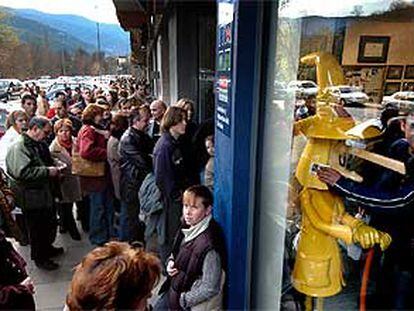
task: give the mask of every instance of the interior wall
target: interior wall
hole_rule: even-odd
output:
[[[344,47],[343,60],[343,65],[363,65],[366,63],[358,63],[358,55],[360,36],[389,36],[390,40],[388,54],[388,58],[386,63],[378,63],[378,65],[382,65],[387,64],[392,65],[397,64],[414,64],[414,23],[410,22],[380,22],[365,20],[367,21],[349,21],[347,24]],[[376,65],[371,63],[368,65]]]

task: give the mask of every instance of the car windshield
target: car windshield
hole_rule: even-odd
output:
[[[339,88],[339,89],[341,93],[346,93],[344,94],[355,92],[355,89],[354,89],[350,87],[343,87]]]
[[[304,82],[306,83],[302,83],[301,86],[304,88],[314,88],[315,86],[314,84],[309,82]]]

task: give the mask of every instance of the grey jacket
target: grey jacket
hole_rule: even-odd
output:
[[[162,245],[165,241],[165,214],[163,202],[161,193],[157,186],[155,181],[155,177],[153,173],[149,173],[144,180],[139,190],[139,197],[141,212],[144,216],[144,221],[146,225],[145,238],[148,239],[153,233],[157,233],[158,237],[158,242]]]

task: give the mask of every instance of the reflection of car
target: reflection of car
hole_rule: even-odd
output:
[[[276,99],[281,99],[285,98],[287,94],[287,90],[286,85],[284,82],[274,81],[274,94]]]
[[[70,87],[73,91],[76,87],[85,88],[87,88],[92,90],[94,87],[95,86],[91,84],[81,83],[60,83],[55,82],[57,83],[52,84],[47,91],[46,96],[47,99],[49,100],[53,100],[55,97],[56,93],[64,91],[66,87]]]
[[[355,87],[343,85],[344,86],[339,86],[327,87],[326,90],[339,99],[340,103],[344,106],[353,107],[363,107],[370,100],[367,94],[363,92],[359,89]]]
[[[316,96],[318,91],[318,87],[316,83],[312,81],[308,80],[305,80],[301,81],[293,81],[289,82],[288,87],[289,90],[293,90],[295,92],[296,96]]]
[[[13,97],[20,97],[20,95],[24,87],[23,83],[20,80],[16,79],[1,79],[0,81],[6,83],[8,87],[8,91],[7,89],[9,99]]]
[[[9,113],[8,110],[1,108],[0,109],[0,137],[2,137],[5,133],[7,129],[6,124],[7,117]]]
[[[390,96],[384,96],[383,98],[382,105],[384,106],[388,104],[392,104],[397,106],[400,109],[407,109],[411,107],[414,107],[414,92],[410,91],[403,91],[401,92],[397,92],[393,94]]]
[[[6,102],[9,98],[9,94],[8,92],[9,88],[9,84],[8,82],[4,80],[0,80],[0,100],[6,100]]]

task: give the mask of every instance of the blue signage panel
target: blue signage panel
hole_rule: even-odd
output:
[[[232,62],[233,60],[232,53],[234,14],[234,5],[233,1],[220,1],[218,4],[218,15],[217,38],[216,86],[216,119],[216,128],[226,135],[230,137],[231,133],[232,85]]]

